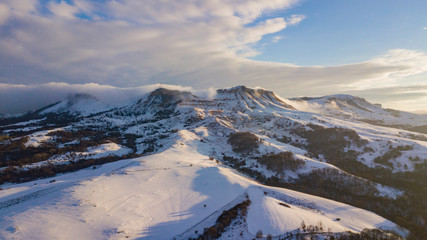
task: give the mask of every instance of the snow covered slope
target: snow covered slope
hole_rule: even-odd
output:
[[[245,112],[245,110],[252,110],[258,108],[264,109],[268,107],[274,108],[274,107],[291,109],[295,109],[294,107],[284,102],[271,91],[266,90],[258,88],[259,89],[254,89],[248,88],[244,86],[237,86],[232,88],[226,89],[221,89],[217,90],[216,99],[226,101],[228,100],[228,104],[227,107],[238,108],[240,111]]]
[[[88,94],[75,94],[70,96],[65,100],[59,102],[47,108],[42,110],[39,114],[43,115],[49,113],[67,113],[73,115],[77,115],[86,116],[97,113],[105,111],[110,110],[112,107],[93,96]]]
[[[0,237],[6,239],[165,239],[196,237],[195,229],[201,232],[215,222],[216,217],[224,210],[238,203],[247,195],[251,201],[246,222],[241,225],[235,225],[230,232],[224,234],[223,239],[253,239],[258,230],[278,236],[297,230],[303,221],[308,225],[321,223],[328,232],[359,231],[365,228],[377,228],[396,231],[403,235],[407,233],[391,222],[370,212],[333,201],[284,189],[267,187],[255,182],[227,167],[219,165],[204,154],[209,148],[196,134],[183,130],[171,148],[159,154],[107,164],[92,169],[88,169],[51,178],[14,185],[5,185],[0,193]]]
[[[44,110],[53,114],[38,115],[7,122],[0,127],[0,189],[0,224],[4,238],[26,239],[32,234],[39,239],[57,239],[64,226],[72,226],[67,234],[70,238],[107,239],[137,238],[156,239],[186,239],[205,233],[204,228],[214,226],[224,211],[248,200],[252,201],[249,206],[222,234],[221,239],[253,239],[258,231],[281,238],[293,234],[309,234],[301,231],[303,225],[323,236],[336,236],[331,232],[361,231],[365,228],[391,229],[406,236],[406,232],[385,219],[367,211],[345,205],[345,203],[369,210],[396,222],[419,236],[426,234],[427,210],[424,190],[427,186],[427,135],[394,128],[369,124],[356,117],[332,117],[322,114],[299,110],[301,101],[288,102],[269,91],[238,86],[233,88],[218,90],[212,98],[196,96],[189,92],[160,88],[125,106],[110,109],[97,106],[98,101],[90,97],[56,104]],[[358,111],[360,116],[376,108],[349,96],[337,112]],[[297,191],[334,199],[340,203],[301,193]],[[81,232],[72,229],[83,228]]]
[[[390,109],[385,109],[379,104],[374,104],[370,103],[363,98],[356,97],[349,95],[340,94],[336,95],[333,95],[316,98],[308,98],[310,97],[287,99],[285,101],[291,104],[299,110],[313,112],[328,116],[344,119],[365,121],[371,123],[383,125],[408,126],[414,126],[427,125],[427,114],[417,114]]]

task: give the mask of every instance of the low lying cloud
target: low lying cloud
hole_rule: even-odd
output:
[[[82,84],[73,84],[54,82],[49,83],[29,85],[15,84],[4,84],[0,83],[0,112],[9,113],[20,113],[32,110],[36,110],[40,108],[65,99],[69,96],[78,93],[82,93],[89,94],[108,104],[118,107],[135,102],[154,90],[160,88],[165,88],[173,90],[186,91],[190,92],[199,97],[208,98],[213,98],[216,94],[216,89],[210,88],[200,90],[196,90],[191,87],[163,84],[157,84],[135,87],[115,87],[108,85],[102,85],[94,83]]]
[[[155,84],[137,87],[116,87],[108,85],[102,85],[94,83],[82,84],[73,84],[53,82],[51,83],[29,85],[15,84],[4,84],[0,83],[0,113],[20,113],[40,108],[64,99],[73,94],[80,93],[90,94],[111,105],[118,107],[135,102],[140,99],[146,94],[158,88],[165,88],[173,90],[188,91],[199,97],[208,98],[214,98],[216,94],[216,89],[212,87],[201,89],[195,89],[192,87],[164,84]],[[362,90],[353,90],[345,91],[345,93],[365,98],[372,103],[381,103],[384,107],[419,113],[427,113],[425,104],[427,101],[427,85],[417,85],[415,86],[375,88]],[[320,112],[321,106],[315,103],[308,104],[303,101],[294,101],[289,99],[279,91],[274,90],[278,97],[284,101],[300,110],[312,112]]]
[[[133,103],[142,98],[148,93],[158,88],[165,88],[173,90],[188,91],[197,96],[205,98],[213,98],[216,94],[216,89],[212,87],[205,89],[196,89],[189,87],[165,84],[157,84],[135,87],[116,87],[109,85],[103,85],[95,83],[79,84],[70,84],[62,82],[53,82],[49,83],[24,85],[26,84],[10,84],[0,83],[0,113],[21,113],[29,111],[33,111],[65,99],[74,94],[79,93],[89,94],[110,105],[118,107]]]

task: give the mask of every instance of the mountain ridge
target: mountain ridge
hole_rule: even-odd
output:
[[[292,98],[288,99],[291,104],[298,105],[300,110],[313,112],[332,117],[340,118],[348,120],[357,120],[367,122],[373,124],[409,129],[411,127],[427,125],[427,114],[419,114],[386,108],[384,109],[381,104],[374,104],[367,101],[366,99],[355,96],[343,94],[336,94],[334,95],[327,95],[327,96],[311,98],[312,97]]]
[[[346,94],[336,94],[317,97],[284,98],[279,96],[272,91],[259,88],[250,88],[243,85],[222,89],[217,89],[214,98],[225,99],[230,98],[245,101],[245,108],[250,108],[260,104],[265,104],[273,106],[281,106],[289,109],[317,113],[327,116],[345,119],[346,120],[355,120],[364,121],[372,124],[403,128],[407,129],[414,127],[426,125],[427,119],[427,114],[420,114],[391,109],[386,109],[382,108],[381,104],[374,104],[367,101],[363,98]],[[88,115],[110,110],[117,107],[112,106],[87,93],[78,93],[69,95],[66,99],[50,104],[32,112],[41,115],[45,115],[52,112],[61,112],[79,115],[80,110],[83,115]],[[147,101],[147,96],[156,97],[152,94],[159,96],[168,92],[172,95],[182,95],[186,100],[190,100],[189,96],[203,100],[208,100],[212,98],[198,97],[187,91],[174,90],[160,87],[140,97],[136,102],[142,104],[141,100]],[[3,113],[0,117],[4,119],[16,117]],[[95,102],[99,105],[90,110],[84,106],[92,106]],[[17,118],[26,114],[18,114]],[[143,105],[149,105],[147,102]]]
[[[69,117],[61,108],[25,121],[1,126],[0,158],[9,160],[0,162],[0,185],[11,190],[0,191],[0,205],[9,206],[12,200],[19,203],[0,209],[6,215],[20,221],[0,220],[6,226],[22,224],[30,230],[30,223],[21,219],[26,214],[31,214],[27,212],[12,214],[13,210],[19,208],[22,197],[44,189],[43,178],[49,177],[66,191],[76,190],[58,180],[85,186],[87,181],[98,180],[103,184],[78,188],[85,194],[72,197],[84,202],[89,201],[103,209],[114,209],[100,197],[92,197],[92,188],[98,192],[104,184],[114,186],[105,192],[113,203],[121,198],[114,194],[123,184],[130,187],[122,194],[132,200],[116,202],[125,213],[128,205],[141,210],[140,215],[149,228],[142,231],[137,223],[122,230],[134,238],[145,236],[159,236],[153,229],[162,229],[162,222],[175,227],[175,234],[181,233],[202,219],[169,218],[176,212],[190,211],[193,215],[207,209],[205,217],[226,205],[221,199],[221,187],[214,183],[221,182],[243,196],[246,192],[253,203],[248,214],[236,218],[239,224],[223,233],[242,239],[254,237],[258,226],[279,238],[289,234],[310,234],[298,226],[290,223],[283,217],[292,212],[309,223],[303,214],[314,214],[316,210],[301,210],[288,198],[278,197],[280,190],[267,190],[267,186],[283,188],[327,198],[371,211],[382,216],[363,217],[353,229],[347,221],[350,215],[330,210],[334,215],[322,221],[336,227],[335,234],[346,235],[344,228],[361,235],[365,226],[370,229],[381,226],[383,231],[392,230],[406,237],[407,229],[415,236],[421,236],[425,227],[416,219],[426,219],[423,198],[427,165],[427,135],[394,128],[371,125],[356,119],[335,118],[324,115],[298,110],[298,106],[289,104],[271,91],[239,86],[218,91],[216,96],[209,98],[194,95],[187,91],[179,91],[161,88],[148,93],[131,104],[87,115],[75,111],[75,117]],[[183,181],[184,198],[196,197],[197,201],[187,206],[162,187],[176,181]],[[137,198],[149,206],[149,199],[164,196],[167,210],[158,212],[139,206]],[[216,219],[210,217],[202,226],[183,235],[195,238]],[[92,216],[95,223],[101,223],[105,212],[96,209],[86,216]],[[253,223],[253,210],[259,215],[271,220],[271,224]],[[45,206],[32,198],[22,204]],[[14,233],[0,228],[0,235],[12,237]],[[135,192],[145,184],[146,198]],[[77,203],[68,206],[63,198],[58,204],[69,210]],[[137,220],[130,215],[115,215],[120,219]],[[98,170],[108,166],[117,166],[113,172]],[[194,188],[190,186],[204,186],[214,188],[216,195],[202,187]],[[263,191],[251,192],[253,184],[262,187]],[[316,236],[327,238],[329,233],[325,229]],[[87,211],[86,207],[76,204],[76,211]],[[215,208],[203,207],[202,201],[208,201],[207,207],[216,202]],[[148,179],[163,179],[153,186]],[[124,223],[117,220],[113,225],[116,229]],[[237,196],[231,191],[228,197],[230,201]],[[56,210],[49,208],[47,215],[52,216]],[[378,219],[378,224],[367,224],[373,219]],[[83,221],[79,216],[72,215],[76,221]],[[115,232],[114,238],[125,237]],[[19,236],[30,233],[16,231]],[[83,95],[83,102],[91,98]],[[386,229],[379,222],[388,223]],[[102,175],[91,175],[90,170]],[[13,191],[22,192],[14,197]],[[178,222],[186,222],[185,228]],[[312,199],[301,195],[301,199]],[[150,215],[143,218],[145,211]],[[168,201],[178,201],[177,205]],[[313,227],[318,223],[310,222]]]

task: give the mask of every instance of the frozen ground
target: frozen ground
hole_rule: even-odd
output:
[[[294,230],[299,227],[302,220],[308,224],[317,224],[320,220],[325,228],[338,232],[349,230],[358,232],[364,228],[375,228],[392,229],[405,235],[395,224],[371,212],[333,201],[289,190],[262,186],[231,169],[218,164],[206,155],[207,147],[196,135],[188,131],[179,131],[179,137],[171,148],[161,153],[141,158],[124,160],[47,179],[38,180],[21,184],[1,185],[0,198],[0,238],[7,239],[171,239],[175,237],[185,239],[189,236],[195,236],[193,230],[211,226],[222,209],[230,207],[247,193],[252,202],[249,208],[246,225],[241,229],[245,237],[254,236],[257,230],[275,235]],[[278,203],[286,203],[289,208]]]
[[[48,135],[48,133],[58,131],[63,131],[63,128],[56,128],[58,129],[48,130],[36,132],[28,136],[29,140],[25,143],[25,147],[37,147],[41,144],[50,140],[54,138],[53,137]]]
[[[64,164],[68,163],[72,161],[78,161],[84,159],[97,159],[109,156],[123,156],[132,152],[132,150],[128,148],[113,142],[109,142],[95,147],[90,147],[84,152],[74,152],[60,155],[56,155],[45,161],[38,162],[23,166],[22,169],[27,170],[31,168],[44,166],[51,164]]]
[[[419,126],[427,124],[427,114],[416,114],[408,112],[382,108],[381,104],[373,104],[366,101],[365,99],[354,96],[342,94],[333,95],[315,98],[313,98],[281,99],[299,110],[322,114],[322,115],[349,120],[363,120],[361,121],[369,120],[376,123],[386,125],[402,125]]]

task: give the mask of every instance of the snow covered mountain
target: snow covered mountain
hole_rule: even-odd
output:
[[[0,237],[7,239],[200,239],[249,239],[258,238],[295,239],[311,237],[319,239],[367,237],[390,239],[409,238],[416,239],[426,233],[427,209],[426,197],[427,155],[427,135],[399,129],[368,124],[355,118],[332,117],[300,110],[299,101],[282,99],[269,90],[238,87],[218,90],[214,98],[204,98],[191,93],[160,88],[143,96],[137,102],[118,108],[109,108],[90,96],[79,96],[53,105],[39,113],[6,121],[0,128]],[[72,113],[75,117],[63,118],[64,113]]]
[[[340,94],[338,95],[333,95],[315,98],[308,98],[310,97],[288,99],[288,102],[296,106],[298,110],[305,111],[314,112],[328,116],[349,120],[355,120],[364,121],[372,124],[394,126],[404,128],[408,128],[418,126],[427,125],[427,114],[417,114],[391,109],[385,109],[379,104],[374,104],[370,103],[363,98],[361,98],[349,95]]]
[[[295,109],[294,107],[286,103],[275,95],[272,91],[261,89],[252,89],[245,86],[237,86],[232,88],[226,89],[219,89],[217,92],[216,99],[224,101],[227,101],[227,106],[230,107],[230,103],[233,108],[238,108],[243,112],[247,111],[251,111],[254,109],[265,109],[266,107],[273,108],[280,108]]]
[[[93,96],[88,94],[75,94],[70,96],[65,100],[63,100],[52,105],[39,111],[39,115],[44,115],[50,113],[67,113],[71,115],[77,115],[86,116],[97,113],[105,111],[110,110],[112,107]]]

